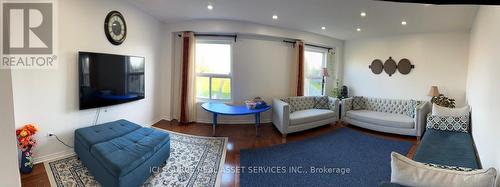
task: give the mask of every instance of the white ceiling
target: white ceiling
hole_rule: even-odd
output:
[[[136,6],[166,23],[197,19],[223,19],[245,21],[310,32],[346,40],[360,38],[415,33],[447,31],[468,30],[471,26],[477,10],[477,6],[446,6],[400,3],[363,0],[214,0],[127,0]],[[214,6],[213,10],[206,9],[210,1]],[[368,15],[363,18],[359,14],[364,10]],[[277,14],[280,18],[276,20],[271,19],[273,14]],[[403,19],[409,23],[405,26],[400,25]],[[363,30],[360,32],[355,31],[359,26]],[[322,26],[326,26],[326,30],[321,30]]]

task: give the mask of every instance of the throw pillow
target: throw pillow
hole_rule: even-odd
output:
[[[316,109],[330,109],[329,106],[329,100],[328,96],[319,96],[314,98],[315,102],[314,107]]]
[[[410,100],[406,105],[404,109],[404,113],[409,116],[413,118],[414,118],[415,114],[415,109],[416,107],[419,103],[415,100]]]
[[[426,128],[427,128],[446,131],[454,131],[468,133],[469,131],[469,114],[461,116],[438,116],[430,114],[428,114],[427,119]]]
[[[451,186],[472,187],[494,187],[497,173],[495,168],[483,169],[471,171],[460,171],[444,169],[426,165],[423,163],[417,162],[397,153],[393,152],[391,154],[391,182],[406,186],[422,186],[445,187]]]
[[[450,108],[444,107],[437,105],[434,103],[432,107],[432,115],[439,116],[459,116],[468,115],[469,113],[469,106],[461,107],[463,108]]]
[[[354,96],[352,100],[352,110],[362,110],[366,108],[366,102],[362,96]]]

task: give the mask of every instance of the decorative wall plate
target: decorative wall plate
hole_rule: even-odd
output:
[[[382,72],[384,68],[382,61],[378,59],[374,59],[376,60],[372,61],[371,65],[369,67],[374,74],[378,74],[382,73]]]
[[[391,76],[396,72],[397,66],[396,62],[391,58],[393,57],[389,57],[389,59],[385,61],[384,66],[384,71],[390,76]]]
[[[404,58],[400,60],[397,66],[398,70],[401,74],[406,75],[410,73],[411,71],[415,66],[411,64],[410,60],[409,60],[405,58]]]

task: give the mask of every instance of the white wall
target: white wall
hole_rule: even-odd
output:
[[[435,85],[439,87],[440,92],[449,97],[455,98],[458,106],[465,104],[465,86],[467,70],[469,42],[469,32],[448,32],[444,33],[415,34],[345,41],[344,83],[350,88],[350,95],[356,95],[383,98],[430,100],[427,94],[431,86]],[[373,74],[369,68],[369,66],[374,59],[379,59],[385,62],[390,56],[397,62],[403,58],[409,59],[416,67],[407,75],[403,75],[397,72],[390,77],[384,72],[378,75]]]
[[[498,115],[500,112],[500,89],[499,85],[500,79],[500,61],[500,25],[491,23],[499,22],[500,16],[500,7],[483,6],[479,9],[471,34],[470,57],[467,84],[467,100],[472,109],[472,131],[475,142],[483,167],[495,167],[500,171],[500,116]]]
[[[162,76],[162,93],[169,94],[162,101],[164,119],[171,119],[171,114],[174,101],[179,100],[171,95],[172,83],[172,62],[177,62],[178,60],[174,46],[178,46],[177,37],[171,33],[182,31],[190,31],[212,33],[239,33],[237,41],[234,45],[233,64],[233,69],[234,73],[233,77],[234,85],[233,92],[234,102],[240,103],[246,99],[256,96],[261,96],[269,100],[273,98],[287,96],[289,92],[289,65],[293,58],[293,49],[290,44],[283,43],[281,38],[287,38],[302,39],[309,43],[323,45],[336,48],[336,62],[342,62],[343,46],[343,41],[336,39],[311,33],[278,28],[276,27],[245,22],[218,20],[199,20],[197,21],[189,21],[177,23],[166,24],[164,30],[165,35],[163,48],[165,61]],[[253,116],[247,116],[241,117],[220,117],[220,123],[253,123]],[[199,108],[198,113],[198,119],[202,122],[211,122],[211,116],[203,110]],[[262,122],[270,122],[270,114],[269,112],[262,115]],[[341,63],[337,63],[336,71],[339,76],[342,72]],[[329,86],[333,85],[333,81],[330,81]]]
[[[15,136],[15,132],[14,109],[12,87],[11,74],[11,70],[0,70],[0,112],[1,125],[0,129],[0,149],[2,153],[0,157],[0,165],[2,166],[0,170],[0,186],[21,186],[19,170],[17,145],[17,141]]]
[[[91,125],[96,115],[96,109],[82,111],[78,109],[79,102],[77,56],[78,51],[85,51],[142,56],[146,59],[146,99],[134,102],[110,107],[106,107],[107,112],[102,112],[99,123],[120,119],[126,119],[144,125],[149,125],[160,120],[159,93],[159,76],[160,72],[159,65],[161,56],[160,43],[162,23],[136,8],[126,3],[116,0],[101,1],[97,0],[57,0],[58,26],[56,36],[58,40],[58,57],[59,65],[57,69],[51,70],[16,70],[12,71],[16,126],[20,126],[30,122],[38,125],[40,130],[37,136],[40,145],[34,149],[35,162],[41,161],[65,154],[72,153],[72,149],[67,148],[55,140],[45,137],[48,132],[56,133],[60,138],[69,144],[73,145],[74,129]],[[118,10],[124,15],[128,29],[127,39],[121,46],[114,46],[106,39],[103,28],[104,20],[108,12]]]

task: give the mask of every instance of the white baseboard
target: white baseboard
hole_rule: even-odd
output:
[[[46,155],[38,157],[34,157],[34,164],[42,163],[48,161],[71,156],[76,155],[76,154],[73,149],[68,149],[63,151]],[[254,124],[255,122],[254,120],[242,119],[233,119],[231,120],[220,120],[219,119],[218,124]],[[202,123],[207,123],[211,124],[213,119],[209,118],[211,119],[206,118],[208,119],[198,119],[197,122]],[[171,120],[169,116],[165,116],[164,118],[157,120],[153,121],[155,122],[150,123],[151,126],[157,122],[163,120]],[[273,121],[270,119],[261,119],[261,123],[269,123]]]
[[[38,157],[34,157],[34,164],[42,163],[48,161],[71,156],[76,155],[76,154],[73,149],[67,149],[67,150],[51,154],[43,156]]]

